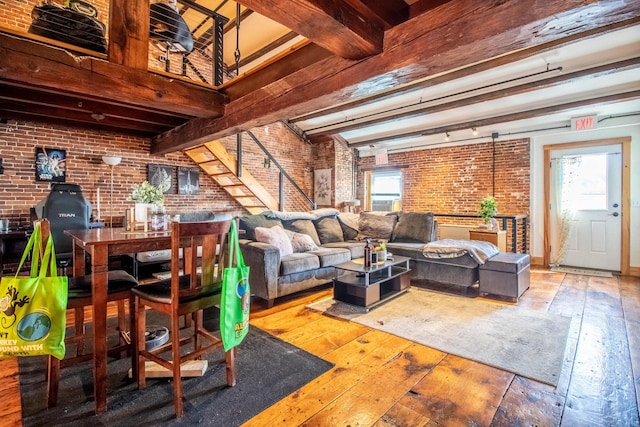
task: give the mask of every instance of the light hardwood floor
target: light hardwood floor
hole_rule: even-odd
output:
[[[248,421],[244,426],[439,426],[638,426],[640,401],[640,278],[623,277],[605,278],[558,273],[534,268],[530,287],[517,305],[534,310],[547,311],[572,317],[572,324],[559,385],[555,388],[507,372],[423,346],[358,324],[328,317],[305,307],[309,303],[331,296],[331,290],[326,288],[278,300],[271,310],[258,299],[253,303],[251,324],[335,364],[332,369]],[[22,425],[16,360],[0,360],[0,425]]]

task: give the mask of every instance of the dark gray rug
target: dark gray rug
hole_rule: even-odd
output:
[[[204,377],[183,378],[183,391],[185,399],[185,416],[179,420],[175,419],[171,379],[148,379],[146,389],[138,390],[134,380],[128,378],[127,372],[130,367],[130,359],[110,360],[108,367],[108,413],[98,416],[94,415],[92,373],[88,363],[62,369],[58,407],[46,410],[45,379],[46,361],[44,357],[29,357],[20,359],[20,377],[24,426],[148,426],[199,425],[238,426],[331,368],[330,363],[282,341],[253,326],[248,335],[237,350],[236,368],[237,372],[237,386],[226,387],[224,356],[222,350],[207,355],[209,366]],[[204,315],[210,324],[217,324],[217,309]],[[148,317],[147,324],[164,324],[157,319]]]

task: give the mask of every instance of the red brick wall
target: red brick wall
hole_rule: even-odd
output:
[[[499,215],[530,215],[530,147],[528,139],[495,142],[495,175],[493,173],[493,152],[492,143],[474,144],[389,154],[389,167],[402,167],[403,181],[403,198],[402,211],[430,211],[442,214],[467,214],[476,215],[481,201],[486,196],[495,195]],[[364,170],[371,170],[375,168],[375,160],[373,155],[359,159],[360,170],[358,174],[358,196],[364,201]],[[466,220],[438,217],[439,223],[477,224],[479,219]],[[495,194],[492,194],[493,178],[495,176]],[[509,236],[508,248],[511,244],[511,236]]]
[[[65,149],[67,156],[67,182],[80,184],[86,197],[94,204],[94,215],[97,215],[96,197],[97,187],[101,187],[101,216],[106,219],[109,215],[108,205],[110,182],[109,168],[101,160],[103,155],[122,156],[122,163],[114,168],[113,212],[117,216],[122,216],[128,207],[133,207],[133,202],[127,200],[133,184],[139,184],[147,178],[147,164],[157,164],[195,167],[194,163],[182,153],[174,153],[164,156],[153,156],[149,154],[150,141],[145,138],[137,138],[113,133],[76,129],[40,123],[9,121],[8,125],[0,125],[0,151],[5,171],[0,177],[0,217],[24,222],[28,221],[29,209],[48,194],[49,183],[35,181],[34,160],[36,146]],[[173,171],[174,193],[165,195],[165,203],[169,212],[208,210],[219,212],[244,213],[244,209],[213,181],[201,172],[200,179],[200,192],[196,195],[177,195],[177,173]]]
[[[343,146],[343,145],[335,141],[335,168],[336,172],[335,187],[335,207],[339,209],[344,209],[344,202],[349,201],[355,198],[353,177],[354,160],[350,150]]]

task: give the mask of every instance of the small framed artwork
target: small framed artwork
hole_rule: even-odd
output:
[[[174,168],[173,166],[154,164],[148,164],[148,181],[153,185],[161,188],[164,194],[169,194],[173,193],[173,178]]]
[[[57,182],[66,182],[66,151],[56,148],[36,147],[35,158],[35,173],[36,181]]]
[[[332,201],[332,196],[331,192],[332,186],[332,169],[316,169],[314,172],[314,198],[317,205],[322,206],[330,206]]]
[[[199,168],[182,167],[178,167],[178,194],[199,194]]]

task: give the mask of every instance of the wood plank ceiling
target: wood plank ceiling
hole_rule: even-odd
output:
[[[472,126],[472,122],[450,120],[424,129],[390,131],[399,120],[454,110],[470,100],[452,99],[414,109],[358,121],[330,119],[378,102],[385,103],[375,107],[383,110],[407,93],[467,78],[538,55],[544,55],[575,42],[587,40],[618,30],[639,28],[640,0],[615,1],[551,0],[513,1],[495,0],[348,0],[328,2],[317,0],[240,0],[244,15],[262,16],[279,25],[276,39],[263,41],[262,52],[301,35],[311,42],[302,43],[215,89],[147,71],[148,41],[148,0],[111,0],[111,8],[123,12],[110,18],[109,54],[105,57],[80,56],[0,29],[0,119],[35,119],[82,127],[123,131],[152,138],[152,153],[161,154],[184,149],[255,127],[292,119],[317,140],[344,136],[366,126],[386,128],[376,134],[358,135],[346,143],[358,148],[410,133],[437,133]],[[474,103],[503,99],[516,93],[527,93],[537,86],[550,88],[569,80],[638,70],[637,51],[635,57],[611,60],[606,64],[590,65],[563,75],[546,76],[544,83],[524,81],[514,89],[502,88],[477,94]],[[639,95],[631,83],[613,93],[583,98],[584,105],[614,102],[637,102]],[[188,23],[189,2],[212,10],[224,8],[235,9],[235,3],[218,0],[184,1],[183,15]],[[250,48],[244,61],[258,57],[259,46]],[[313,130],[316,122],[322,123],[321,130]],[[496,122],[485,118],[488,127]],[[195,40],[203,35],[194,30]]]

